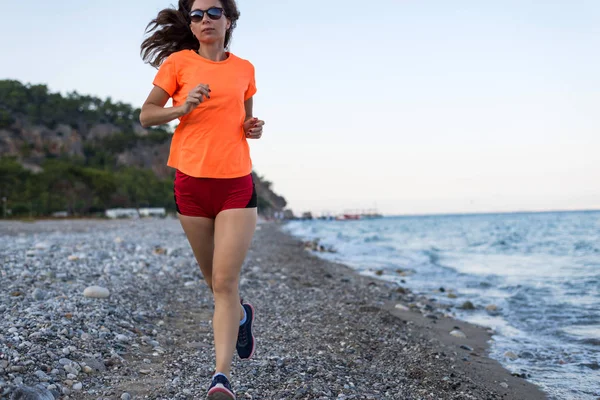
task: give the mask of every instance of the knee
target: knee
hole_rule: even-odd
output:
[[[219,276],[214,276],[213,274],[212,281],[212,290],[215,295],[229,295],[237,293],[238,288],[238,283],[236,277],[229,276],[225,275]]]

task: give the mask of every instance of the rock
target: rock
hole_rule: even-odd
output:
[[[77,376],[79,372],[74,366],[76,364],[69,364],[71,365],[66,365],[62,368],[69,374],[71,374],[75,376],[75,377]]]
[[[120,398],[122,400],[131,400],[131,395],[128,393],[123,393]]]
[[[40,301],[44,300],[46,297],[46,293],[42,290],[38,288],[37,288],[32,292],[32,296],[35,300]]]
[[[50,380],[51,379],[47,374],[40,370],[36,370],[34,373],[35,376],[42,382],[46,382]]]
[[[42,387],[32,387],[22,386],[17,388],[13,394],[10,400],[56,400],[52,392]]]
[[[468,310],[474,310],[475,308],[475,307],[471,301],[465,301],[460,307],[461,309]]]
[[[408,292],[405,288],[401,287],[398,287],[396,290],[397,293],[403,294],[407,294]]]
[[[526,351],[522,351],[524,352],[520,352],[519,355],[520,358],[530,359],[534,359],[535,357],[535,356],[532,352]]]
[[[382,270],[378,270],[374,273],[378,276],[382,276],[384,273],[384,271]]]
[[[395,308],[400,310],[403,311],[409,311],[409,308],[402,304],[397,304],[396,303]]]
[[[484,308],[489,312],[495,312],[499,309],[498,308],[496,305],[492,304],[489,305]]]
[[[72,387],[74,389],[72,390],[78,391],[82,390],[83,386],[84,385],[80,382],[75,383]]]
[[[453,299],[457,298],[458,296],[454,293],[448,293],[447,297]]]
[[[108,289],[98,286],[90,286],[85,289],[83,293],[84,296],[90,298],[98,298],[100,299],[107,298],[111,295]]]
[[[448,333],[452,336],[459,338],[467,338],[466,334],[460,330],[456,329],[455,329]]]
[[[511,359],[511,360],[515,360],[519,358],[515,353],[511,351],[506,351],[504,355],[505,357]]]
[[[501,382],[500,385],[501,386],[506,389],[508,389],[509,385],[505,382]]]
[[[163,248],[159,246],[156,246],[154,250],[154,254],[161,255],[163,255],[167,254],[167,249]]]
[[[123,342],[128,343],[130,341],[129,337],[123,334],[117,334],[115,337],[116,340],[120,342]]]
[[[106,367],[103,361],[98,361],[97,359],[91,358],[85,358],[83,361],[86,365],[87,366],[91,367],[94,371],[100,372],[104,372],[106,371]]]
[[[460,348],[464,350],[470,351],[471,352],[475,350],[471,347],[466,345],[461,345]]]
[[[444,287],[440,287],[439,291],[443,293],[445,292],[445,288]]]

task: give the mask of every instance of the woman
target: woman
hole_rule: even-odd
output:
[[[167,165],[176,169],[174,188],[178,216],[205,279],[214,296],[215,306],[213,320],[216,360],[216,367],[208,393],[208,400],[236,399],[229,382],[234,346],[242,359],[250,358],[254,351],[254,338],[252,334],[253,306],[240,301],[238,285],[241,268],[251,242],[257,222],[257,200],[251,173],[252,167],[247,139],[260,139],[264,123],[252,115],[253,96],[256,91],[253,65],[227,51],[239,14],[235,0],[179,0],[178,10],[165,8],[148,26],[146,31],[152,34],[143,42],[141,49],[143,60],[158,68],[153,87],[141,110],[140,121],[143,127],[165,124],[177,118],[180,122],[173,136]],[[173,107],[164,107],[169,99],[173,98]]]

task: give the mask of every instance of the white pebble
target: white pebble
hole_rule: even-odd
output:
[[[110,293],[108,289],[98,286],[90,286],[85,289],[83,293],[84,296],[90,298],[106,298],[110,296]]]
[[[78,382],[74,384],[72,388],[77,391],[82,390],[83,386],[81,382]]]
[[[465,338],[467,337],[465,333],[460,330],[455,329],[450,332],[450,336],[451,335],[458,338]]]

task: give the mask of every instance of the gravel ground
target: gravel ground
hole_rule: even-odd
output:
[[[0,222],[0,396],[11,399],[203,399],[214,367],[212,343],[212,299],[177,219],[125,221],[47,221],[32,223]],[[239,399],[544,399],[544,394],[523,378],[513,376],[485,355],[490,331],[447,318],[447,308],[386,283],[358,276],[345,266],[322,261],[305,250],[303,244],[281,232],[276,224],[260,224],[240,278],[242,295],[256,307],[257,352],[251,361],[234,361],[232,384]]]

